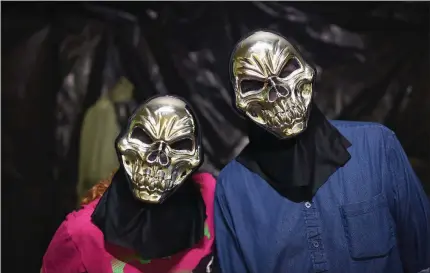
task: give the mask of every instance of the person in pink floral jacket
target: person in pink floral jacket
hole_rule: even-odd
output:
[[[44,256],[41,273],[176,273],[187,272],[204,273],[213,272],[214,254],[214,226],[213,211],[215,180],[211,174],[197,172],[203,161],[203,153],[199,123],[190,106],[181,98],[170,96],[158,96],[143,103],[131,116],[127,126],[120,135],[115,143],[120,163],[120,167],[109,180],[103,181],[91,189],[80,210],[70,213],[57,230]]]

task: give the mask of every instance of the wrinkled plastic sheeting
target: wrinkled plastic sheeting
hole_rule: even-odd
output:
[[[80,129],[85,111],[123,75],[135,85],[135,99],[140,102],[156,94],[176,94],[188,100],[197,112],[203,129],[205,150],[205,169],[215,174],[243,148],[247,141],[245,123],[232,107],[232,90],[229,73],[230,54],[236,42],[247,33],[256,29],[270,29],[279,32],[296,43],[306,58],[315,63],[318,71],[318,79],[315,88],[317,103],[329,117],[353,120],[364,120],[384,123],[397,133],[416,170],[423,181],[428,181],[429,150],[429,64],[428,3],[336,3],[248,2],[134,2],[130,3],[94,2],[92,6],[76,9],[76,5],[61,3],[50,16],[34,7],[47,4],[35,4],[24,12],[18,7],[15,12],[2,14],[2,165],[3,173],[2,186],[4,230],[8,235],[4,240],[14,265],[26,259],[29,272],[37,272],[43,253],[54,231],[64,216],[75,204]]]
[[[51,26],[42,22],[37,22],[38,26],[29,31],[25,32],[25,37],[4,39],[4,34],[9,32],[3,30],[9,24],[2,14],[2,148],[2,219],[6,224],[2,225],[2,231],[8,236],[3,236],[3,241],[8,250],[2,258],[15,265],[27,257],[24,253],[27,247],[26,243],[35,237],[44,237],[44,226],[31,226],[32,223],[42,222],[48,217],[42,208],[51,206],[50,197],[50,190],[52,183],[49,167],[52,163],[51,155],[53,151],[52,143],[54,139],[51,133],[54,127],[51,110],[43,107],[53,101],[54,94],[47,74],[43,70],[52,71],[55,64],[49,58],[51,47]],[[38,252],[37,246],[31,246],[28,251]],[[42,182],[48,184],[41,187]],[[29,263],[36,263],[35,259]],[[20,240],[15,239],[20,235]]]
[[[67,155],[74,129],[80,126],[78,117],[83,110],[94,49],[100,40],[102,30],[84,19],[75,18],[72,23],[65,18],[61,23],[49,21],[43,12],[37,16],[40,6],[32,5],[35,9],[34,13],[28,9],[21,10],[19,4],[2,14],[2,157],[2,189],[3,219],[7,224],[3,225],[4,241],[8,251],[4,254],[9,263],[4,265],[7,272],[19,271],[38,272],[42,256],[53,233],[63,218],[73,207],[76,182],[58,175],[63,169],[67,169]]]
[[[428,111],[429,85],[426,79],[429,73],[428,5],[414,6],[410,3],[361,5],[354,3],[332,5],[328,4],[277,2],[253,2],[249,3],[177,3],[169,5],[156,4],[138,15],[142,22],[143,37],[149,45],[148,50],[155,61],[163,82],[169,92],[182,95],[195,105],[204,128],[207,159],[212,171],[217,170],[237,154],[246,143],[244,123],[231,108],[232,90],[228,73],[230,55],[234,45],[241,37],[256,29],[268,29],[277,31],[296,43],[305,57],[316,65],[318,73],[317,83],[315,88],[317,105],[331,118],[372,121],[383,123],[396,132],[410,156],[423,162],[429,158],[429,148]]]
[[[225,3],[159,3],[98,4],[85,6],[91,13],[68,11],[67,16],[60,15],[60,27],[48,25],[32,35],[34,39],[55,29],[55,70],[37,68],[41,73],[57,75],[50,85],[58,85],[50,91],[49,101],[55,100],[55,107],[51,110],[55,118],[51,121],[49,130],[54,130],[51,161],[53,181],[65,181],[64,193],[73,191],[76,178],[80,127],[86,110],[121,76],[125,76],[136,86],[135,97],[140,102],[156,94],[175,94],[183,97],[193,105],[197,112],[204,132],[205,158],[204,168],[215,174],[245,146],[247,141],[245,123],[232,108],[232,92],[229,73],[229,58],[235,43],[246,34],[256,29],[269,29],[279,32],[297,44],[302,53],[317,66],[318,77],[315,89],[317,104],[331,118],[374,121],[383,123],[395,130],[415,166],[425,165],[429,156],[428,106],[429,73],[428,54],[428,5],[404,3],[390,4],[330,4],[275,2]],[[23,86],[42,92],[29,84],[26,78],[34,66],[26,64],[20,71],[20,78],[8,77],[12,85],[21,85],[4,90],[18,90],[10,95],[27,99]],[[29,39],[13,66],[34,60],[38,55],[32,52],[38,48]],[[10,163],[8,171],[16,176],[19,172],[18,163]],[[9,145],[9,154],[14,154],[15,145]],[[41,104],[33,104],[31,109],[36,111]],[[10,116],[17,116],[16,110],[11,110]],[[17,97],[8,106],[21,99]]]

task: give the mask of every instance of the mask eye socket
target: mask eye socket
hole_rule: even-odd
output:
[[[179,150],[192,151],[193,149],[193,142],[191,139],[187,138],[183,139],[180,140],[176,141],[175,141],[170,144],[170,147],[175,150]]]
[[[256,80],[242,80],[240,84],[241,90],[241,92],[245,94],[246,93],[254,91],[258,91],[262,89],[264,86],[264,82]]]
[[[287,61],[287,62],[284,66],[280,74],[279,75],[280,78],[284,78],[288,77],[291,73],[300,68],[300,65],[296,58],[292,58]]]
[[[134,128],[130,137],[130,138],[139,140],[140,141],[143,143],[147,144],[151,144],[153,142],[152,138],[141,128],[138,127]]]

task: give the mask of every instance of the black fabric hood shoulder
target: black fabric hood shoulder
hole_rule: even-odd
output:
[[[135,199],[130,189],[130,182],[121,163],[120,167],[115,174],[109,187],[105,193],[100,199],[91,217],[93,222],[102,232],[107,243],[107,251],[111,251],[108,245],[115,245],[136,251],[140,258],[147,259],[164,258],[175,254],[183,250],[191,248],[203,238],[206,215],[206,207],[198,185],[192,180],[192,174],[181,185],[171,192],[169,197],[162,204],[148,204]],[[195,113],[187,102],[183,99],[175,96],[170,96],[178,98],[185,102],[196,124],[197,143],[201,148],[201,161],[195,172],[199,170],[204,158],[204,153],[202,145],[202,138],[199,122]],[[137,109],[129,119],[127,124],[122,128],[120,136],[115,140],[115,149],[120,138],[126,131]],[[118,158],[121,162],[121,155],[116,148]],[[155,98],[161,96],[155,96],[145,101],[145,103]]]

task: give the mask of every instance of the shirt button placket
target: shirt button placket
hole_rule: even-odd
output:
[[[320,232],[321,230],[321,220],[317,211],[315,205],[310,202],[304,202],[304,215],[306,227],[308,243],[309,248],[314,269],[314,272],[319,273],[328,271],[328,262],[327,262],[324,248]]]

